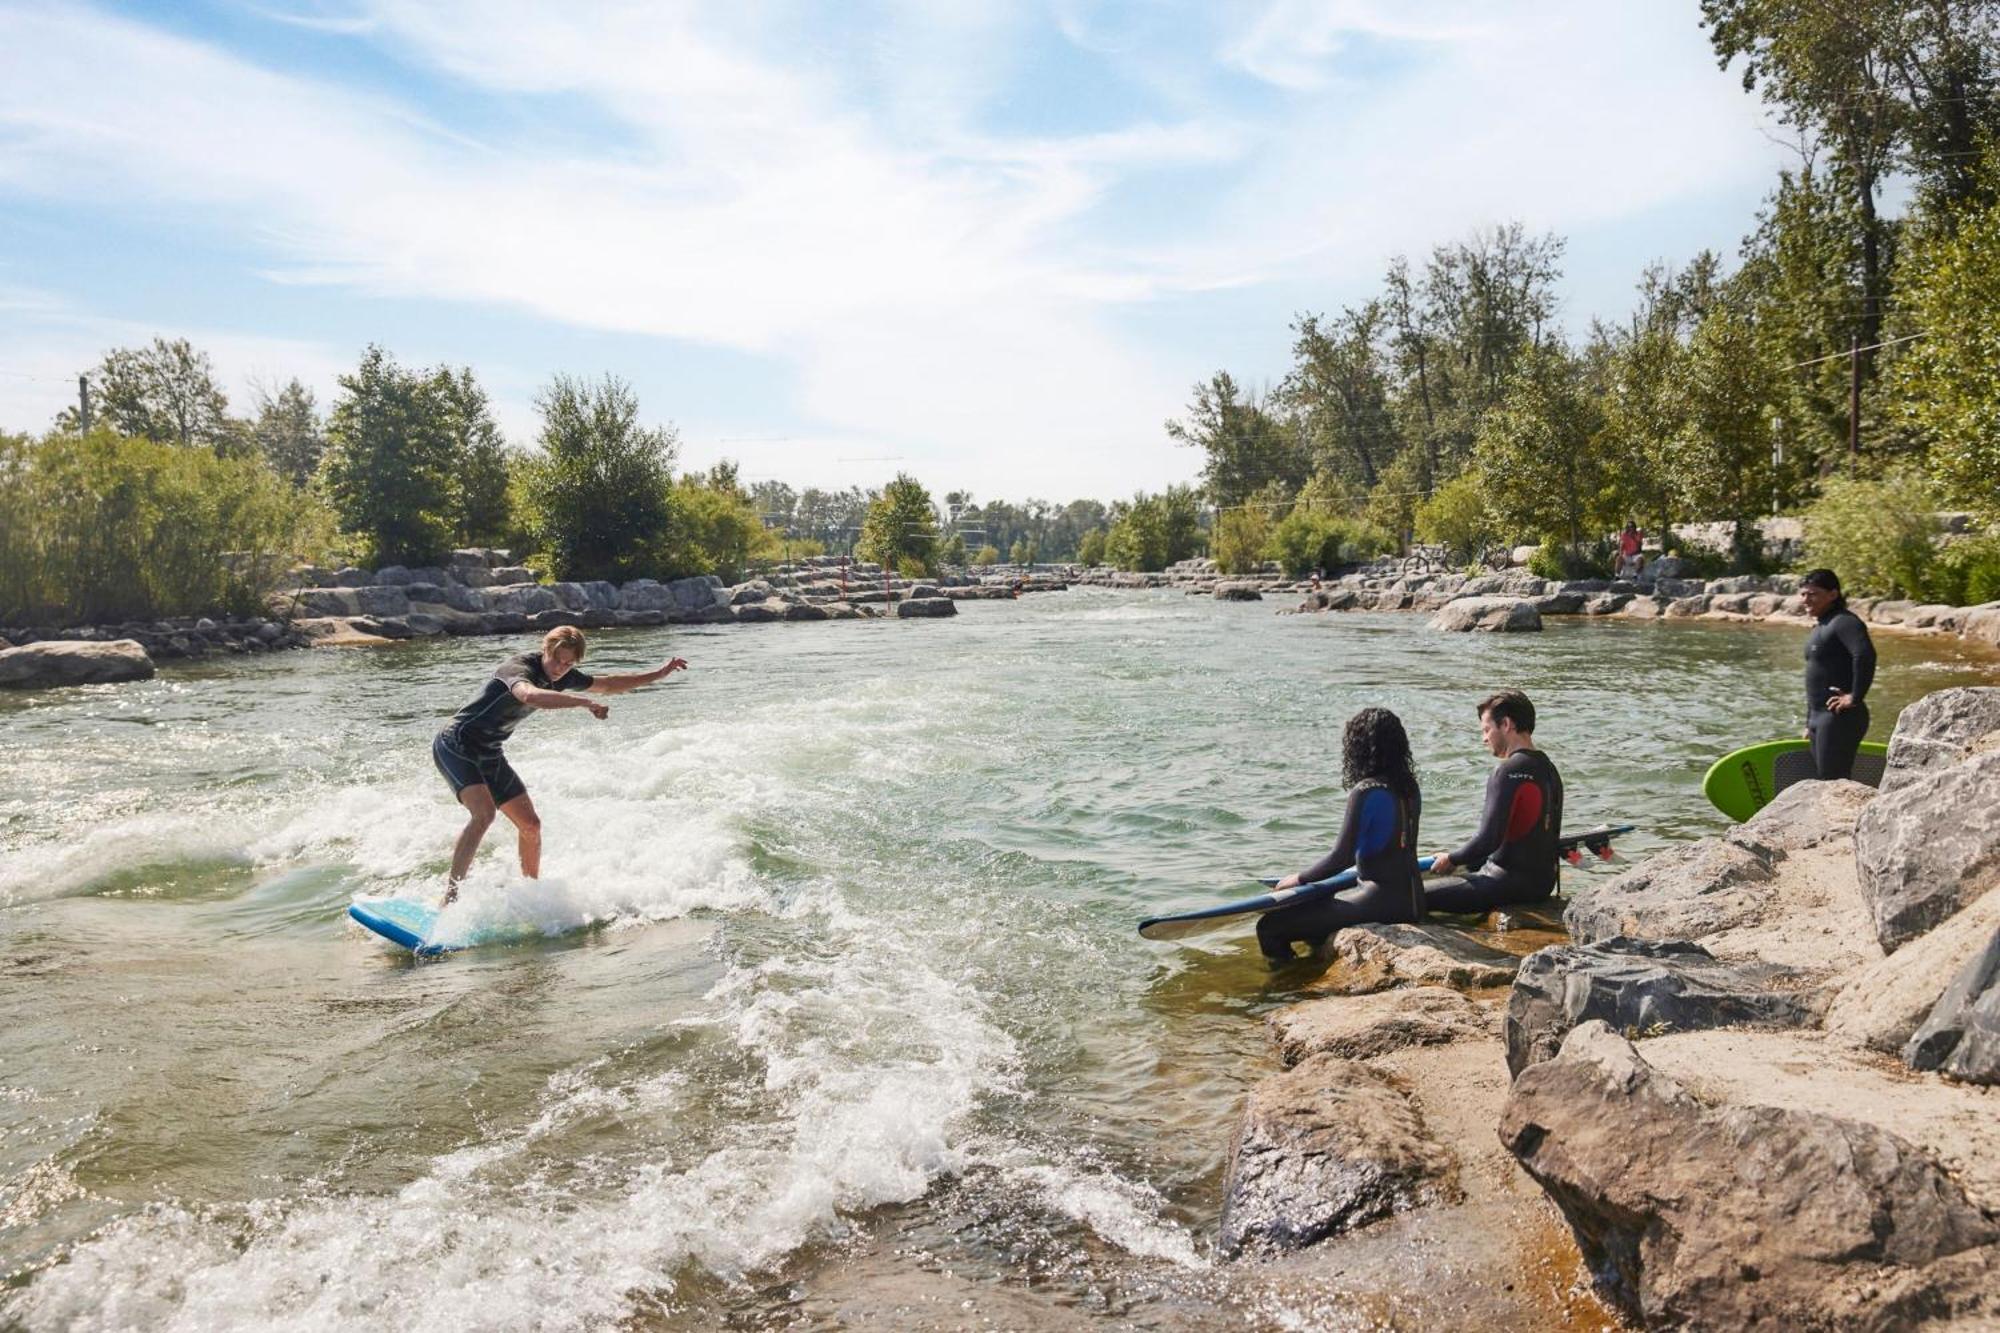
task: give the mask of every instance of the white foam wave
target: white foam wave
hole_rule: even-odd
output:
[[[0,905],[10,905],[84,893],[118,875],[140,867],[198,861],[250,863],[239,824],[235,829],[215,818],[174,814],[149,814],[127,818],[87,832],[78,838],[17,848],[0,860]]]

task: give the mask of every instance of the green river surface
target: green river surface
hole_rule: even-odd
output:
[[[419,963],[345,920],[354,895],[437,891],[460,818],[427,754],[434,730],[517,642],[484,639],[289,653],[167,668],[152,682],[0,696],[0,1324],[28,1329],[689,1328],[894,1324],[915,1307],[939,1326],[1330,1327],[1342,1313],[1213,1254],[1227,1152],[1245,1089],[1277,1067],[1258,1016],[1297,993],[1265,972],[1247,926],[1173,945],[1139,940],[1140,916],[1240,895],[1247,876],[1302,868],[1335,834],[1341,724],[1360,705],[1392,706],[1408,724],[1425,782],[1427,845],[1464,836],[1488,770],[1472,705],[1493,686],[1526,688],[1566,781],[1568,826],[1634,821],[1626,858],[1721,827],[1697,789],[1705,765],[1734,745],[1797,732],[1803,628],[1553,619],[1544,634],[1441,636],[1419,615],[1293,615],[1162,592],[1081,591],[965,606],[955,619],[604,632],[593,637],[591,670],[639,669],[678,653],[693,669],[670,683],[614,700],[608,722],[574,711],[531,717],[509,748],[545,819],[545,880],[519,882],[502,825],[490,836],[460,916],[593,927]],[[1881,636],[1875,739],[1903,704],[1937,687],[1995,680],[1994,659],[1955,641]]]

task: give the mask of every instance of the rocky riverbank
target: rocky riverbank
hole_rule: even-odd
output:
[[[2000,1314],[2000,916],[2000,688],[1943,690],[1904,710],[1880,791],[1849,782],[1794,785],[1751,821],[1577,888],[1562,910],[1569,938],[1519,957],[1437,924],[1340,931],[1311,997],[1270,1016],[1286,1069],[1252,1091],[1234,1147],[1221,1230],[1226,1251],[1265,1256],[1328,1243],[1371,1250],[1382,1235],[1445,1228],[1454,1216],[1490,1241],[1496,1273],[1514,1274],[1526,1294],[1494,1320],[1527,1322],[1561,1296],[1563,1319],[1590,1316],[1586,1295],[1548,1290],[1550,1260],[1523,1270],[1505,1256],[1508,1235],[1529,1251],[1552,1203],[1566,1222],[1595,1296],[1638,1327],[1904,1328],[1927,1323],[1991,1327]]]
[[[1536,632],[1548,616],[1611,616],[1641,620],[1693,618],[1809,624],[1794,575],[1738,576],[1708,580],[1549,580],[1524,572],[1470,576],[1460,573],[1404,573],[1386,563],[1315,582],[1268,573],[1251,577],[1223,576],[1208,559],[1178,563],[1160,574],[1132,574],[1099,569],[1075,571],[1068,578],[1075,585],[1132,588],[1171,588],[1224,600],[1301,599],[1280,614],[1350,611],[1396,611],[1429,614],[1440,631]],[[1897,631],[1957,636],[2000,648],[2000,601],[1962,608],[1905,600],[1850,597],[1849,606],[1869,624]]]

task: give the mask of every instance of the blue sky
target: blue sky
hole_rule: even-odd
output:
[[[513,439],[532,439],[534,391],[554,371],[625,376],[652,418],[678,427],[686,466],[736,457],[747,475],[810,485],[878,484],[897,469],[984,496],[1110,497],[1193,477],[1199,460],[1163,435],[1194,382],[1221,367],[1256,385],[1283,375],[1293,316],[1367,299],[1388,261],[1512,218],[1568,238],[1565,321],[1623,314],[1642,266],[1712,246],[1732,254],[1789,152],[1734,76],[1717,71],[1691,0],[1295,0],[606,4],[497,0],[279,0],[106,6],[0,2],[0,427],[41,429],[105,348],[182,335],[210,351],[234,399],[297,374],[330,402],[336,376],[375,340],[409,364],[471,364]]]

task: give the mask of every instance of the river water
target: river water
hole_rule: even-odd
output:
[[[428,737],[512,644],[480,640],[285,654],[168,670],[149,683],[0,697],[0,1322],[26,1328],[691,1328],[896,1323],[918,1308],[939,1326],[1305,1327],[1329,1317],[1211,1253],[1226,1155],[1243,1092],[1275,1065],[1256,1015],[1290,998],[1265,972],[1246,928],[1175,946],[1138,940],[1139,916],[1235,895],[1245,875],[1298,869],[1322,852],[1337,816],[1339,728],[1355,707],[1386,703],[1405,717],[1424,772],[1429,844],[1464,834],[1487,768],[1471,706],[1491,686],[1525,687],[1568,783],[1568,823],[1638,822],[1628,856],[1718,828],[1697,781],[1722,749],[1796,730],[1802,630],[1555,620],[1543,635],[1443,637],[1410,615],[1273,616],[1272,608],[1153,593],[1081,591],[965,607],[955,620],[603,632],[589,667],[626,670],[681,654],[690,673],[613,702],[608,722],[574,711],[530,718],[509,750],[544,813],[546,879],[531,889],[510,874],[512,842],[496,824],[456,925],[494,916],[591,929],[419,964],[344,920],[353,895],[436,890],[460,819],[428,759]],[[1995,679],[1993,660],[1942,641],[1883,638],[1876,737],[1899,705],[1934,688]]]

